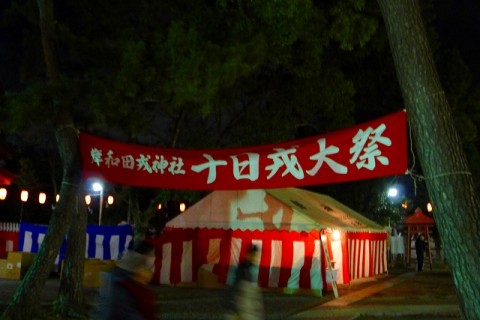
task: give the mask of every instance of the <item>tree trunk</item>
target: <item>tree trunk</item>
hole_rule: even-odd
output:
[[[24,279],[15,292],[12,300],[2,315],[1,319],[32,319],[34,314],[38,311],[40,296],[44,285],[51,271],[68,227],[75,210],[74,204],[77,200],[78,186],[80,182],[79,169],[80,165],[79,160],[79,151],[76,147],[78,143],[76,131],[63,127],[65,128],[57,130],[57,136],[59,148],[64,166],[63,180],[60,189],[60,199],[53,213],[49,223],[49,227],[41,246],[33,262]]]
[[[68,235],[68,240],[66,243],[66,253],[61,274],[60,287],[59,294],[55,303],[55,313],[65,317],[77,317],[80,315],[87,315],[88,313],[85,307],[83,291],[83,282],[86,241],[86,230],[87,218],[86,207],[83,201],[82,192],[77,195],[76,209]]]
[[[423,23],[418,3],[414,0],[377,0],[384,19],[396,68],[397,75],[405,103],[428,190],[434,206],[434,216],[447,260],[452,270],[453,277],[460,303],[461,310],[465,319],[480,319],[480,305],[477,300],[480,295],[480,279],[477,274],[480,263],[480,204],[476,195],[472,176],[470,172],[460,139],[455,129],[450,107],[440,83]]]
[[[129,192],[129,209],[132,216],[133,223],[134,227],[134,244],[139,243],[145,238],[145,234],[147,226],[142,216],[142,212],[140,209],[138,196],[139,190],[138,188],[131,188]]]
[[[56,137],[59,151],[63,166],[63,175],[60,190],[60,199],[54,210],[49,223],[49,227],[41,246],[28,272],[16,291],[12,300],[2,315],[1,319],[31,319],[38,311],[40,296],[44,285],[51,271],[62,242],[76,210],[75,204],[78,200],[79,185],[81,181],[81,167],[77,131],[74,126],[69,113],[56,101],[51,101],[54,105],[54,117],[56,128]],[[54,86],[59,76],[58,63],[54,25],[53,8],[53,0],[37,0],[40,18],[40,25],[48,82]],[[70,279],[70,283],[79,282],[78,278]],[[78,277],[77,273],[70,275]],[[78,297],[78,293],[72,296]]]

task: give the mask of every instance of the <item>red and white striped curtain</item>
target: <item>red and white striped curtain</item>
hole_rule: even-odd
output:
[[[259,265],[256,271],[256,275],[258,286],[266,288],[270,287],[293,288],[322,289],[321,262],[322,257],[319,236],[318,232],[256,231],[226,230],[220,229],[175,229],[167,231],[156,240],[156,260],[153,281],[163,284],[172,284],[197,280],[199,268],[204,268],[216,274],[220,283],[228,283],[241,259],[245,256],[252,244],[257,245],[261,252]]]
[[[387,272],[387,233],[385,232],[376,233],[362,232],[347,232],[347,240],[348,256],[350,276],[351,280],[375,276]]]
[[[17,223],[4,222],[0,222],[0,258],[3,259],[7,257],[7,253],[11,251],[18,251],[19,235],[19,224]]]

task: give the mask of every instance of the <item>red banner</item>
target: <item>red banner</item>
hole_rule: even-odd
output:
[[[124,143],[105,139],[84,133],[80,133],[80,144],[83,162],[83,175],[85,179],[98,178],[112,183],[145,187],[199,190],[219,190],[277,188],[326,184],[404,174],[407,169],[406,112],[401,111],[385,117],[335,132],[293,141],[269,145],[229,149],[195,150],[159,148]]]

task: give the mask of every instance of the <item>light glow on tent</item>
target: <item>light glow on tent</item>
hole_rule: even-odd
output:
[[[338,230],[333,230],[332,236],[333,238],[333,240],[340,240],[340,231]]]

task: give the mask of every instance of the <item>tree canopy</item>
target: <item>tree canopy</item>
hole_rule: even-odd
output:
[[[64,72],[54,88],[45,86],[43,63],[39,56],[40,49],[37,10],[32,1],[17,1],[5,6],[2,31],[9,36],[5,42],[17,50],[6,58],[12,60],[14,54],[19,62],[9,66],[8,78],[2,79],[6,88],[2,132],[5,138],[13,130],[21,133],[22,143],[28,145],[31,153],[50,154],[38,165],[50,168],[55,161],[55,142],[49,127],[53,111],[48,101],[54,96],[70,109],[79,129],[120,140],[166,147],[203,148],[249,145],[291,139],[303,134],[301,130],[307,128],[309,133],[322,133],[376,117],[402,108],[401,95],[396,81],[385,32],[381,25],[381,16],[376,3],[369,1],[238,1],[163,1],[159,3],[139,0],[134,6],[110,1],[93,4],[55,3],[58,50]],[[468,68],[458,53],[441,50],[438,55],[439,61],[450,61],[440,68],[464,143],[472,162],[477,158],[478,92],[468,75]],[[433,9],[425,4],[425,15],[431,18]],[[333,192],[341,194],[341,185],[328,188]],[[436,40],[436,33],[430,31],[431,39]],[[58,181],[58,174],[52,173],[53,179]],[[444,59],[447,54],[455,59]]]

